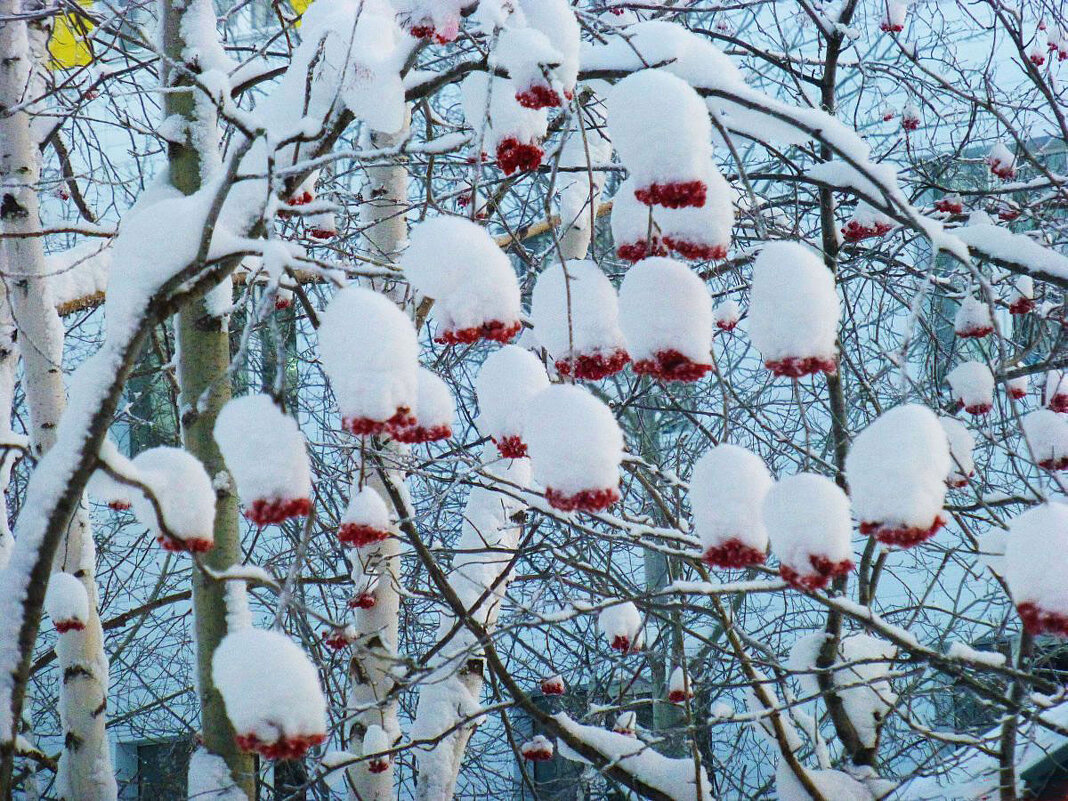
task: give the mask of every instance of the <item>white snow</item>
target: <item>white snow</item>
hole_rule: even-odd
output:
[[[846,461],[846,471],[854,509],[861,525],[861,531],[888,543],[906,546],[916,544],[916,537],[908,537],[908,532],[927,532],[943,518],[943,507],[946,489],[945,480],[952,467],[947,436],[936,414],[926,407],[916,404],[904,404],[885,412],[855,437]]]
[[[1056,616],[1052,621],[1038,620],[1039,625],[1028,625],[1029,629],[1037,633],[1047,629],[1063,635],[1068,634],[1068,584],[1063,579],[1064,572],[1061,566],[1068,551],[1068,507],[1060,503],[1046,503],[1032,508],[1010,521],[1005,558],[1005,578],[1018,610],[1023,605],[1033,605],[1043,617]]]
[[[520,291],[517,278],[509,260],[485,229],[470,221],[457,217],[434,217],[413,228],[410,244],[401,259],[401,265],[408,280],[419,295],[435,299],[431,314],[440,327],[439,340],[469,342],[482,337],[497,338],[483,333],[484,327],[493,324],[512,331],[503,341],[510,339],[519,331]]]
[[[485,436],[490,436],[500,445],[510,438],[525,439],[524,433],[527,408],[532,398],[549,386],[549,380],[543,365],[534,355],[518,346],[508,345],[490,354],[483,363],[475,382],[475,388],[479,406],[479,416],[476,422],[479,430]]]
[[[971,414],[984,414],[990,411],[993,405],[995,380],[986,363],[972,360],[961,363],[946,375],[946,380],[950,385],[953,397],[959,403]]]
[[[600,630],[612,648],[625,653],[640,650],[644,643],[644,636],[641,613],[632,602],[627,601],[607,606],[599,613],[598,624]]]
[[[836,358],[836,340],[840,309],[833,276],[816,254],[800,243],[782,241],[765,244],[753,265],[753,279],[748,321],[750,338],[766,362],[778,362],[790,359],[814,359],[832,361]]]
[[[733,330],[739,321],[741,316],[741,311],[737,302],[732,299],[727,299],[718,304],[713,310],[713,319],[717,328],[725,331],[729,331]]]
[[[949,487],[960,487],[965,485],[969,477],[973,475],[975,471],[973,452],[975,444],[975,438],[964,424],[955,418],[942,415],[939,420],[946,435],[950,451],[950,468],[945,480]]]
[[[188,798],[198,801],[246,801],[247,796],[241,788],[237,786],[230,774],[229,768],[221,757],[199,747],[191,754],[188,771]]]
[[[379,433],[390,419],[402,411],[410,411],[415,404],[417,395],[418,344],[415,330],[409,318],[385,296],[360,286],[348,286],[337,293],[321,316],[321,324],[318,330],[320,355],[345,421],[368,421],[366,428],[378,428],[373,431],[358,427],[352,433]]]
[[[874,797],[864,785],[844,772],[833,770],[804,770],[824,799],[836,801],[874,801]],[[812,797],[806,790],[785,760],[780,760],[775,783],[778,801],[812,801]]]
[[[997,141],[990,149],[986,158],[986,162],[991,172],[996,176],[1005,180],[1014,178],[1016,173],[1015,164],[1015,157],[1002,141]]]
[[[987,304],[969,294],[962,301],[955,316],[955,333],[960,337],[978,337],[985,336],[993,331],[994,327],[989,308]]]
[[[255,501],[280,501],[311,498],[311,475],[305,439],[295,420],[280,409],[269,395],[257,394],[231,399],[220,412],[212,432],[234,481],[243,504],[250,508]]]
[[[797,574],[801,580],[809,578],[816,580],[822,573],[812,560],[824,560],[834,566],[843,565],[852,559],[851,537],[852,531],[849,502],[844,492],[831,479],[812,473],[802,473],[781,479],[770,488],[763,503],[763,515],[772,549],[783,567]]]
[[[134,490],[131,494],[132,510],[137,518],[164,547],[195,550],[207,550],[213,543],[216,494],[210,478],[201,463],[184,449],[170,447],[157,447],[142,452],[131,461],[138,479],[147,486],[158,503],[163,517],[163,529],[153,506],[141,491]]]
[[[1033,461],[1044,468],[1060,470],[1068,466],[1068,422],[1063,415],[1047,408],[1033,411],[1022,417],[1021,424],[1025,442],[1021,443],[1019,456],[1026,461]]]
[[[669,758],[657,752],[637,738],[595,726],[578,724],[562,712],[554,716],[555,721],[570,735],[580,740],[626,771],[674,801],[713,801],[711,792],[712,786],[703,765],[699,769],[691,758]]]
[[[535,336],[558,364],[562,362],[569,372],[573,371],[572,363],[583,357],[608,360],[626,350],[622,331],[619,322],[618,298],[614,287],[595,262],[589,261],[569,261],[564,268],[558,261],[539,273],[532,295],[531,314]]]
[[[574,91],[578,75],[581,30],[574,12],[568,0],[519,0],[519,9],[528,25],[542,34],[556,51],[560,58],[559,64],[554,70],[566,96],[570,96]]]
[[[585,389],[574,385],[555,385],[541,391],[529,400],[523,431],[529,450],[534,478],[545,488],[552,504],[554,493],[560,495],[559,502],[566,504],[569,499],[579,502],[579,508],[603,507],[618,499],[619,472],[623,454],[624,442],[622,433],[610,408]],[[587,493],[598,496],[600,502],[579,498]]]
[[[650,205],[687,206],[703,206],[711,155],[712,128],[705,103],[693,88],[683,80],[664,70],[641,70],[619,81],[608,95],[607,108],[610,138],[635,182],[639,200]],[[658,196],[657,186],[669,193],[671,186],[700,185],[691,196],[676,195]]]
[[[689,680],[684,668],[680,665],[675,667],[670,675],[668,685],[668,700],[675,703],[681,702],[688,698],[693,698],[693,693],[689,685]]]
[[[67,572],[56,572],[50,577],[45,597],[44,606],[45,611],[52,620],[58,631],[77,630],[84,628],[90,614],[88,594],[81,580]]]
[[[863,744],[870,747],[876,745],[879,726],[893,707],[897,698],[888,677],[891,667],[891,662],[897,655],[897,648],[892,644],[863,633],[857,633],[842,638],[839,644],[839,664],[844,665],[834,671],[833,678],[845,711]]]
[[[298,748],[301,741],[311,744],[324,741],[326,732],[326,703],[315,666],[299,646],[280,632],[248,628],[229,632],[219,644],[212,658],[212,680],[222,696],[228,717],[240,738],[254,738],[256,743],[268,747],[294,743]]]
[[[1052,369],[1046,373],[1045,392],[1045,401],[1047,406],[1056,411],[1068,411],[1068,373],[1060,370]]]
[[[664,354],[677,354],[694,366],[696,372],[702,374],[710,368],[710,352],[713,328],[711,298],[704,282],[684,264],[673,259],[655,257],[642,260],[627,271],[619,292],[620,321],[629,352],[639,370],[643,362],[652,364],[648,370],[656,375],[657,364],[664,361]]]
[[[721,444],[705,452],[696,462],[689,483],[689,497],[693,519],[693,531],[700,539],[706,554],[709,549],[720,548],[732,541],[762,554],[767,550],[768,538],[762,515],[762,505],[773,480],[762,459],[747,449],[732,444]]]
[[[453,420],[455,416],[455,404],[449,387],[441,377],[421,365],[418,369],[416,402],[412,411],[416,421],[414,425],[391,427],[390,434],[399,441],[413,443],[438,440],[447,438],[451,435]]]
[[[474,72],[466,77],[461,86],[461,97],[465,120],[475,133],[475,140],[483,143],[483,153],[495,152],[501,169],[507,174],[523,169],[533,168],[540,164],[543,153],[539,143],[546,134],[548,119],[545,109],[527,109],[516,101],[517,85],[509,79],[488,76],[485,72]]]

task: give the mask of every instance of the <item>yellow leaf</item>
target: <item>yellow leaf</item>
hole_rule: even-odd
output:
[[[289,0],[290,5],[298,15],[303,15],[313,0]],[[302,23],[302,20],[298,18],[295,22],[295,26],[300,27]]]
[[[48,44],[51,60],[49,67],[54,70],[86,66],[93,60],[93,53],[86,38],[93,26],[84,17],[71,14],[63,14],[56,17],[53,31]],[[78,0],[82,6],[90,4],[84,0]]]

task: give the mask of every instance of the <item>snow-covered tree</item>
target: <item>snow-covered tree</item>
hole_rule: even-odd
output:
[[[1043,755],[1068,744],[1060,642],[1068,633],[1066,305],[1068,17],[1059,2],[587,0],[160,0],[154,3],[0,1],[0,485],[9,512],[0,526],[0,798],[118,799],[125,776],[112,762],[110,738],[180,734],[195,742],[186,783],[189,799],[252,799],[265,782],[286,798],[421,799],[532,797],[814,801],[1026,798]]]

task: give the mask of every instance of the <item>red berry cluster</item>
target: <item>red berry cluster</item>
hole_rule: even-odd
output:
[[[956,331],[956,335],[961,338],[982,338],[991,334],[994,329],[992,324],[980,323],[978,324],[969,324],[964,326]]]
[[[378,435],[387,433],[391,429],[399,429],[417,425],[417,421],[408,407],[398,407],[394,415],[386,420],[377,420],[367,417],[344,417],[342,421],[343,428],[356,436]]]
[[[912,547],[928,540],[934,536],[937,531],[945,525],[946,519],[941,515],[937,515],[930,527],[918,527],[898,526],[875,521],[862,521],[859,527],[861,533],[872,537],[881,543],[902,548]]]
[[[837,362],[835,358],[813,357],[789,357],[782,359],[765,361],[765,367],[775,375],[795,379],[821,372],[828,375],[834,375],[837,371]]]
[[[279,523],[289,518],[305,516],[311,511],[311,502],[309,498],[284,499],[276,498],[272,499],[256,499],[250,508],[245,510],[245,517],[259,527]]]
[[[163,550],[173,553],[203,553],[212,549],[214,544],[213,540],[205,538],[178,539],[161,533],[156,539],[157,542]]]
[[[635,190],[634,195],[640,202],[650,206],[657,205],[669,208],[704,207],[707,196],[707,186],[704,181],[699,180],[662,183],[653,183]]]
[[[501,457],[513,459],[526,457],[528,453],[527,445],[520,437],[515,435],[492,439],[497,447]]]
[[[696,362],[673,349],[657,351],[653,359],[647,359],[636,361],[633,366],[635,373],[643,375],[649,375],[664,381],[679,381],[690,382],[699,380],[712,369],[712,365]]]
[[[803,574],[786,565],[780,565],[780,575],[790,586],[803,591],[814,591],[826,587],[832,578],[849,573],[854,567],[853,562],[848,559],[837,562],[833,562],[825,557],[810,554],[809,561],[814,572]]]
[[[573,373],[575,378],[583,380],[599,380],[620,372],[630,360],[629,355],[622,348],[607,353],[599,351],[574,356],[569,359],[562,359],[555,362],[556,370],[563,376],[569,376]]]
[[[665,236],[664,243],[684,259],[693,261],[706,260],[722,260],[726,258],[727,252],[727,246],[723,244],[712,244],[701,242],[689,241],[675,237]]]
[[[321,745],[326,739],[326,734],[317,734],[294,736],[283,736],[270,743],[265,742],[252,733],[236,735],[235,740],[239,748],[246,752],[257,753],[265,758],[273,760],[292,760],[301,759],[311,747]]]
[[[963,211],[963,205],[961,201],[954,199],[944,197],[935,201],[934,206],[935,210],[941,212],[951,214],[961,214]]]
[[[525,108],[536,110],[544,108],[555,108],[564,105],[560,94],[550,86],[545,84],[533,84],[526,89],[516,92],[515,96],[518,103]]]
[[[499,166],[506,175],[511,175],[518,171],[527,172],[535,170],[541,165],[544,151],[537,143],[523,143],[514,137],[508,137],[499,143],[496,150],[496,158]]]
[[[892,230],[892,225],[885,222],[877,222],[872,225],[866,225],[856,220],[850,220],[841,230],[843,236],[846,241],[855,242],[861,241],[868,238],[883,236]]]
[[[337,536],[341,544],[359,548],[386,540],[392,534],[388,531],[364,524],[354,523],[343,523],[338,530]]]
[[[543,695],[548,696],[562,696],[565,692],[565,687],[563,681],[558,677],[554,677],[542,680],[540,687]]]
[[[583,511],[594,513],[606,510],[620,499],[620,493],[615,487],[600,489],[591,489],[569,494],[550,488],[546,489],[546,499],[552,507],[566,512]]]
[[[64,620],[55,621],[54,625],[56,630],[61,634],[71,631],[81,631],[85,629],[85,624],[83,621],[76,619],[70,619]]]
[[[654,238],[652,245],[645,239],[638,240],[632,243],[620,244],[617,248],[616,252],[618,257],[623,260],[633,263],[637,262],[645,258],[655,256],[666,256],[668,252],[667,248],[663,246],[659,239]]]
[[[395,441],[410,444],[417,444],[448,439],[452,434],[451,426],[447,425],[430,426],[428,427],[416,425],[401,427],[390,427],[389,432]]]
[[[765,551],[745,544],[736,538],[731,538],[720,545],[709,547],[701,557],[702,561],[711,566],[725,568],[743,568],[763,564],[767,561]]]
[[[496,320],[492,320],[478,326],[474,326],[460,329],[450,329],[442,332],[434,339],[437,343],[447,345],[472,344],[480,340],[487,340],[505,344],[511,341],[521,330],[522,325],[520,321],[507,322]]]
[[[1038,604],[1031,602],[1025,602],[1017,605],[1017,610],[1026,631],[1034,635],[1046,633],[1052,634],[1062,637],[1068,637],[1068,614],[1044,610]]]
[[[348,607],[352,609],[372,609],[376,604],[376,596],[370,592],[365,592],[351,598],[348,603]]]

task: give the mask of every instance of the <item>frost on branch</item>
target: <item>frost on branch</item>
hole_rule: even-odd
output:
[[[634,195],[641,203],[675,208],[703,206],[706,202],[710,169],[712,128],[705,103],[693,88],[683,80],[665,70],[642,70],[621,80],[610,92],[607,103],[609,132],[616,149],[634,181]]]
[[[1068,470],[1068,422],[1059,414],[1050,409],[1038,409],[1022,417],[1021,424],[1025,441],[1022,445],[1019,456],[1028,461],[1032,459],[1041,468],[1053,471]]]
[[[80,631],[84,629],[90,613],[88,594],[82,582],[74,575],[64,572],[56,572],[50,577],[45,597],[44,607],[57,631],[61,634],[71,631]]]
[[[411,243],[401,259],[401,265],[412,287],[421,295],[436,300],[430,314],[438,324],[437,342],[445,344],[468,344],[484,339],[505,343],[513,339],[520,329],[520,289],[511,263],[484,228],[460,217],[435,217],[413,228]]]
[[[994,331],[994,327],[989,308],[987,304],[969,294],[961,303],[955,316],[955,334],[961,338],[981,338],[989,335]]]
[[[311,477],[305,439],[294,419],[282,411],[268,395],[258,394],[233,399],[227,403],[218,415],[213,433],[245,508],[245,516],[258,527],[309,514],[311,508]]]
[[[228,717],[234,727],[238,746],[247,752],[255,752],[268,759],[299,759],[312,747],[326,740],[326,705],[315,666],[298,646],[281,633],[245,627],[227,634],[217,648],[212,659],[212,680],[222,696]]]
[[[825,587],[832,578],[846,574],[853,569],[851,541],[852,526],[848,497],[831,479],[811,473],[802,473],[779,480],[769,490],[763,503],[763,515],[773,552],[780,561],[780,574],[790,585],[798,589],[811,591]]]
[[[659,753],[631,734],[612,731],[596,726],[579,724],[564,714],[557,714],[553,718],[567,733],[595,750],[609,761],[673,801],[713,801],[711,784],[703,766],[697,766],[692,758],[669,758]],[[561,755],[571,759],[583,759],[569,749],[565,750],[561,740]],[[623,722],[623,717],[634,713],[623,713],[615,726],[633,726],[633,720]]]
[[[636,606],[628,601],[605,607],[600,613],[598,619],[598,626],[608,642],[611,648],[618,651],[624,655],[640,651],[644,644],[644,634],[641,615]]]
[[[937,415],[928,408],[915,404],[906,404],[892,409],[881,415],[856,437],[846,459],[846,471],[854,508],[860,523],[860,531],[885,544],[906,548],[922,543],[931,537],[945,524],[946,519],[943,509],[946,487],[945,481],[952,467],[947,437]]]
[[[812,770],[804,769],[808,777],[825,800],[842,801],[875,801],[873,794],[860,782],[842,771],[832,770]],[[775,785],[778,801],[813,801],[812,797],[804,787],[785,760],[780,760],[776,775]]]
[[[593,261],[569,261],[565,268],[557,262],[546,268],[538,277],[532,295],[531,316],[537,341],[546,348],[560,374],[586,380],[598,380],[621,371],[629,360],[619,323],[618,300],[615,287]]]
[[[641,261],[627,272],[620,289],[620,321],[635,372],[667,381],[697,381],[711,369],[712,306],[707,287],[697,275],[682,263],[668,258],[653,257]]]
[[[752,289],[749,311],[749,332],[753,343],[760,352],[766,367],[775,374],[795,378],[819,372],[834,374],[837,369],[836,339],[840,310],[833,277],[818,256],[798,242],[773,242],[764,246],[754,263]]]
[[[833,680],[846,713],[863,744],[869,748],[877,745],[879,728],[896,703],[897,694],[893,691],[889,677],[892,660],[897,657],[897,648],[892,644],[863,633],[856,633],[842,638],[839,644],[837,660],[840,665],[833,673]]]
[[[462,103],[466,122],[475,132],[475,142],[483,142],[483,153],[491,150],[495,153],[498,165],[507,176],[519,171],[531,171],[540,166],[544,152],[540,144],[547,131],[547,115],[544,109],[533,110],[523,107],[516,99],[516,85],[509,79],[489,76],[481,71],[469,75],[461,85]]]
[[[385,296],[363,287],[349,286],[338,292],[323,313],[318,333],[321,358],[341,411],[343,427],[356,436],[385,433],[390,426],[403,426],[415,423],[412,413],[417,397],[418,344],[415,330],[409,318]]]
[[[1045,390],[1045,402],[1046,406],[1056,412],[1068,412],[1068,375],[1059,370],[1049,370],[1046,375]]]
[[[379,493],[372,487],[366,486],[361,489],[354,486],[347,508],[338,531],[338,539],[344,545],[362,548],[383,541],[394,534],[394,524],[387,505]]]
[[[452,434],[452,424],[455,413],[455,407],[452,395],[446,383],[436,374],[420,365],[417,376],[417,392],[415,405],[413,411],[414,423],[410,418],[400,424],[391,424],[388,429],[391,436],[399,442],[414,444],[438,441],[448,439]]]
[[[528,444],[534,478],[545,488],[546,498],[551,506],[565,512],[577,511],[598,512],[603,511],[619,500],[619,473],[624,447],[623,435],[610,408],[583,388],[571,385],[554,385],[540,392],[530,400],[524,425],[524,435]]]
[[[701,540],[703,551],[702,560],[713,567],[740,568],[764,563],[769,539],[762,516],[762,503],[773,481],[763,461],[749,450],[734,445],[722,444],[707,451],[696,462],[689,484],[689,494],[694,532]]]
[[[156,508],[145,494],[136,490],[131,495],[132,509],[139,522],[147,528],[166,551],[199,553],[211,549],[214,543],[215,493],[211,480],[201,463],[189,453],[179,448],[158,447],[144,451],[131,461],[137,477],[148,488],[158,504],[162,520],[158,517]]]
[[[1068,507],[1059,503],[1046,503],[1025,512],[1010,522],[1005,558],[1005,578],[1025,630],[1033,634],[1051,634],[1068,638],[1068,583],[1064,582],[1065,558],[1068,553]]]
[[[947,374],[946,380],[950,385],[953,397],[957,404],[970,414],[977,415],[984,415],[990,412],[993,407],[995,380],[987,365],[978,361],[965,361]]]
[[[475,387],[480,413],[476,423],[480,432],[493,440],[502,456],[509,458],[520,458],[528,455],[525,434],[527,407],[532,398],[549,386],[549,380],[542,363],[531,353],[518,346],[509,345],[491,354],[486,358],[475,381]]]
[[[939,421],[946,435],[950,452],[950,468],[945,480],[947,486],[953,488],[960,488],[966,486],[970,478],[975,474],[973,454],[975,443],[974,437],[964,424],[955,418],[944,416],[940,416]]]

